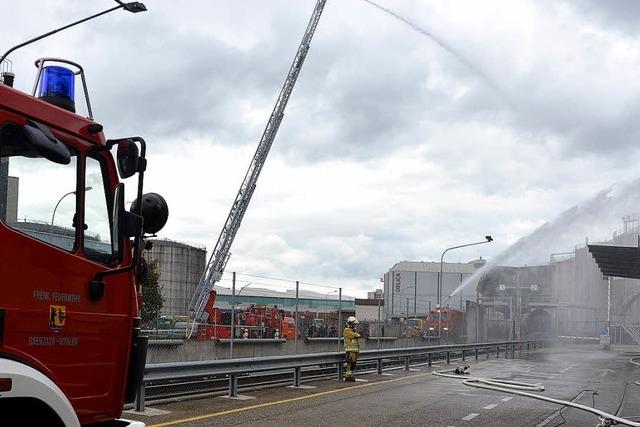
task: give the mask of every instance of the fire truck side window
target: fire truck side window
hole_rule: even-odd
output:
[[[68,251],[74,251],[77,234],[74,223],[76,210],[77,154],[71,150],[71,162],[66,165],[55,163],[41,157],[24,142],[20,133],[16,131],[17,127],[10,124],[0,126],[0,220],[6,225],[32,237]]]
[[[91,157],[86,157],[85,189],[87,189],[85,199],[85,222],[86,228],[84,234],[84,252],[87,257],[106,263],[112,262],[112,251],[109,213],[105,188],[105,181],[101,162]]]

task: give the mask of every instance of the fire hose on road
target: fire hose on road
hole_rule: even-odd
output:
[[[616,416],[589,406],[579,404],[569,401],[544,396],[528,392],[529,391],[544,391],[544,385],[535,383],[535,384],[491,378],[487,379],[483,378],[470,376],[468,370],[469,366],[452,370],[440,371],[434,371],[432,375],[463,380],[463,384],[467,386],[524,396],[563,406],[570,407],[592,413],[600,418],[600,423],[596,426],[608,426],[616,423],[634,427],[640,427],[640,423]],[[631,362],[640,366],[640,363],[632,359]]]

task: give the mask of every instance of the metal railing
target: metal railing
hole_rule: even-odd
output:
[[[145,367],[144,379],[138,392],[135,407],[136,411],[143,411],[145,402],[145,388],[147,384],[165,381],[186,381],[190,379],[221,376],[228,377],[229,382],[228,393],[229,397],[236,397],[238,390],[238,376],[273,371],[293,370],[293,387],[300,387],[301,371],[302,367],[337,365],[337,379],[343,380],[343,363],[345,357],[343,351],[319,353],[205,361],[150,364]],[[427,365],[431,366],[434,354],[445,356],[446,363],[450,363],[452,354],[460,354],[463,361],[472,354],[478,360],[480,350],[488,356],[494,350],[497,358],[503,350],[506,357],[510,352],[513,358],[516,351],[536,349],[548,345],[548,340],[531,340],[529,341],[509,341],[452,345],[447,345],[369,350],[360,352],[358,361],[377,361],[377,373],[382,373],[383,360],[392,359],[404,359],[405,370],[409,370],[412,358],[427,357]]]

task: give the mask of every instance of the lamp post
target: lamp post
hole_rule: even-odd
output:
[[[147,10],[144,4],[137,2],[124,3],[122,0],[115,0],[118,5],[103,11],[79,20],[31,39],[30,39],[11,48],[0,57],[0,63],[2,63],[10,53],[20,48],[47,37],[61,31],[76,25],[87,21],[106,14],[118,9],[122,9],[132,13],[143,12]]]
[[[54,208],[50,227],[50,234],[53,234],[54,221],[56,212],[59,205],[63,199],[72,194],[76,194],[76,191],[72,191],[65,194],[59,199]],[[86,187],[84,191],[87,192],[91,190],[93,188],[90,186]]]
[[[443,263],[444,255],[449,251],[455,249],[477,245],[489,243],[493,241],[493,236],[487,235],[483,241],[476,242],[454,246],[448,248],[444,250],[441,256],[440,265],[440,273],[438,279],[437,295],[438,303],[437,307],[438,309],[438,338],[441,339],[442,331],[441,325],[442,295],[443,273]]]

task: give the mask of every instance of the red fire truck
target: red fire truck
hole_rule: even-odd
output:
[[[132,402],[143,376],[147,339],[140,335],[141,279],[145,274],[145,264],[141,256],[145,236],[157,233],[166,223],[168,212],[166,202],[158,194],[142,194],[145,167],[145,141],[139,137],[106,140],[102,125],[93,120],[82,67],[70,61],[39,59],[36,87],[31,95],[12,89],[7,75],[0,89],[0,411],[2,425],[77,425],[113,421],[121,416],[124,403]],[[137,199],[129,211],[125,211],[124,184],[118,181],[138,174]],[[75,113],[74,84],[78,75],[82,79],[89,119]],[[20,422],[8,422],[19,416]]]
[[[442,328],[442,337],[455,337],[462,333],[464,318],[464,313],[460,311],[447,308],[441,309],[432,309],[428,315],[426,332],[428,336],[439,336],[439,328]]]
[[[234,317],[236,329],[236,336],[241,335],[238,330],[245,325],[255,333],[253,337],[268,338],[274,338],[276,328],[283,339],[293,339],[295,335],[295,320],[291,317],[285,317],[285,311],[276,306],[272,307],[261,305],[253,305],[241,309],[237,309]],[[217,294],[215,288],[209,294],[204,310],[207,316],[206,323],[198,324],[196,339],[200,341],[214,339],[229,339],[231,331],[231,310],[223,310],[215,306]]]

